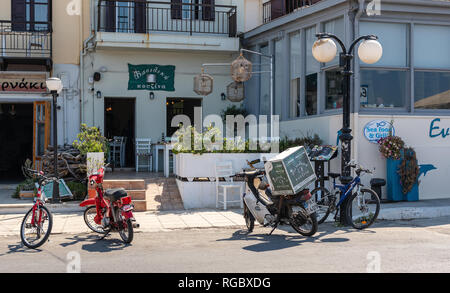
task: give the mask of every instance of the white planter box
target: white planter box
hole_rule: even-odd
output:
[[[176,179],[176,181],[183,203],[185,209],[212,208],[216,208],[216,183],[207,181],[191,182],[183,181]],[[234,207],[239,208],[241,203],[229,203],[226,207]],[[238,200],[241,196],[237,193],[235,193],[232,198],[227,198],[230,200]],[[246,184],[243,181],[239,183]]]
[[[216,162],[225,161],[231,161],[233,165],[233,171],[236,173],[240,172],[244,168],[250,168],[247,164],[246,160],[250,161],[258,159],[261,159],[261,156],[265,156],[267,160],[278,154],[266,153],[213,153],[197,154],[181,153],[176,155],[176,166],[174,172],[177,176],[190,179],[198,177],[207,178],[211,178],[215,177],[215,166]]]
[[[278,154],[274,153],[206,153],[201,155],[195,154],[182,153],[176,155],[176,161],[174,173],[178,176],[189,180],[187,181],[176,180],[177,184],[185,209],[206,208],[216,208],[216,182],[198,181],[189,182],[194,178],[209,178],[214,180],[215,176],[215,166],[216,162],[227,161],[231,161],[233,165],[233,171],[236,173],[240,172],[245,168],[249,168],[247,161],[259,159],[263,156],[268,160]],[[240,207],[239,203],[229,206],[232,207]]]

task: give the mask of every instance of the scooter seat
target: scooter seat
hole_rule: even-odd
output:
[[[124,188],[117,188],[115,189],[110,189],[106,190],[105,194],[105,198],[106,197],[112,201],[116,201],[120,199],[121,198],[128,196],[127,193]]]

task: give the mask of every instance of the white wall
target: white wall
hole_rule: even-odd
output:
[[[58,105],[61,107],[58,111],[58,145],[71,144],[75,140],[80,128],[80,107],[79,84],[79,66],[70,64],[54,64],[52,75],[61,78],[63,85],[63,90],[60,94],[58,100]]]
[[[364,136],[364,126],[372,120],[379,120],[394,121],[395,135],[399,136],[404,140],[406,145],[415,148],[419,164],[433,164],[438,170],[432,170],[425,176],[420,176],[419,193],[419,199],[429,199],[450,198],[450,136],[430,138],[429,134],[431,121],[436,118],[440,118],[438,125],[446,131],[450,126],[450,117],[442,116],[419,116],[365,115],[351,114],[351,121],[352,134],[354,138],[352,142],[352,157],[366,168],[375,169],[373,177],[386,179],[386,160],[378,150],[378,144],[370,143]],[[326,144],[336,145],[337,132],[342,126],[342,115],[334,115],[280,122],[280,134],[282,138],[286,135],[290,138],[302,137],[309,132],[312,134],[317,133]],[[340,172],[340,156],[332,161],[331,170]],[[365,185],[370,186],[369,182],[372,177],[366,175],[362,181]],[[384,186],[382,197],[386,198],[386,191]],[[440,130],[434,130],[436,134]]]
[[[92,97],[92,93],[87,89],[93,86],[86,83],[84,111],[84,120],[90,125],[99,126],[103,131],[104,125],[104,98],[125,97],[136,98],[136,138],[152,138],[155,142],[161,138],[161,133],[166,131],[166,97],[202,98],[193,92],[193,77],[201,72],[201,64],[206,63],[229,63],[237,56],[227,53],[214,53],[206,52],[202,53],[190,52],[171,52],[136,50],[100,50],[85,59],[90,68],[86,72],[86,79],[102,66],[107,67],[107,72],[102,73],[102,79],[94,85],[95,91],[100,90],[103,98]],[[175,65],[175,92],[154,91],[155,97],[154,101],[149,99],[149,90],[128,90],[128,64],[145,64]],[[206,71],[214,77],[214,91],[209,96],[203,97],[203,117],[210,114],[218,114],[230,104],[240,104],[221,100],[221,93],[226,93],[226,87],[231,81],[229,66],[224,67],[208,67]]]

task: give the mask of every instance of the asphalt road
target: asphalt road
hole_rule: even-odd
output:
[[[168,232],[148,233],[136,233],[132,245],[124,245],[116,233],[102,240],[94,232],[76,235],[64,234],[52,234],[49,242],[43,245],[40,250],[30,250],[20,245],[20,237],[0,237],[0,272],[157,272],[161,273],[168,272],[186,273],[195,272],[339,272],[450,272],[450,217],[423,220],[386,222],[377,222],[373,228],[363,231],[337,227],[332,224],[319,225],[319,232],[310,239],[294,233],[291,229],[276,230],[272,236],[267,236],[268,228],[256,227],[254,232],[248,235],[244,230],[225,228],[176,230]]]

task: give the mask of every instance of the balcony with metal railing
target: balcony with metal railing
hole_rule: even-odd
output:
[[[315,4],[322,0],[271,0],[263,3],[263,24],[267,23],[282,16],[292,13]]]
[[[238,50],[237,25],[237,6],[213,4],[217,2],[211,0],[195,1],[155,1],[121,0],[117,1],[105,0],[100,0],[97,9],[96,39],[98,46],[160,48],[175,49],[184,49],[187,45],[190,49],[234,51]]]
[[[3,71],[10,64],[41,64],[47,67],[51,64],[52,54],[52,27],[50,22],[13,22],[9,20],[0,20],[0,65]]]

